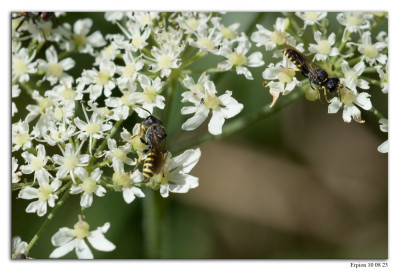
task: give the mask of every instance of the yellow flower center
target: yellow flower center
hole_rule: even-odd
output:
[[[361,24],[361,21],[359,17],[353,16],[349,16],[349,18],[348,16],[346,20],[347,24],[349,24],[351,26],[357,26]]]
[[[26,73],[28,68],[26,62],[24,60],[20,59],[16,59],[13,63],[13,68],[15,72],[17,75],[21,75]]]
[[[109,81],[110,77],[108,71],[99,71],[97,76],[96,79],[96,83],[99,85],[103,86]]]
[[[65,99],[68,100],[73,99],[75,95],[75,91],[70,88],[66,88],[61,92],[61,96]]]
[[[116,49],[116,47],[112,44],[111,44],[104,49],[105,51],[105,56],[107,59],[111,59],[113,56],[113,54]]]
[[[78,221],[74,226],[74,233],[77,238],[83,239],[89,235],[89,224],[87,222],[83,221]]]
[[[354,104],[352,103],[354,102],[356,97],[354,93],[350,90],[346,88],[342,88],[340,91],[341,98],[341,102],[346,105]]]
[[[195,19],[191,19],[186,22],[189,27],[193,30],[196,30],[198,26],[198,21]]]
[[[219,98],[213,95],[206,95],[204,98],[203,102],[206,107],[213,110],[219,107],[220,103]]]
[[[270,37],[271,41],[272,41],[277,44],[280,45],[281,45],[285,44],[286,40],[286,33],[284,32],[279,31],[275,31],[273,32],[272,32]]]
[[[170,56],[164,54],[163,56],[162,54],[158,60],[158,63],[161,69],[167,69],[171,67],[172,65],[172,60]]]
[[[59,141],[65,134],[65,132],[56,132],[52,134],[51,133],[51,138],[56,141]]]
[[[47,71],[48,75],[53,76],[58,78],[59,77],[63,74],[63,69],[61,65],[57,63],[51,63],[50,65],[49,63],[48,69]]]
[[[123,104],[127,106],[131,106],[135,104],[133,103],[131,103],[129,97],[130,99],[130,95],[133,93],[125,93],[120,99]]]
[[[16,135],[15,139],[15,143],[18,145],[23,145],[27,142],[28,142],[30,138],[28,133],[20,133]]]
[[[134,36],[136,37],[132,37],[131,42],[132,45],[137,48],[140,48],[141,44],[142,46],[143,40],[141,36]]]
[[[57,120],[61,120],[64,114],[64,108],[62,107],[57,107],[54,111],[54,116]]]
[[[72,39],[75,45],[78,46],[82,46],[86,44],[87,40],[85,35],[79,34],[73,34],[72,37]]]
[[[73,170],[74,169],[75,169],[78,164],[78,160],[76,156],[72,155],[65,157],[64,163],[64,167],[69,171]]]
[[[157,187],[158,186],[164,183],[168,183],[171,179],[171,175],[169,171],[165,171],[163,174],[162,172],[152,177],[152,181],[153,185]]]
[[[226,39],[230,40],[234,38],[235,37],[235,33],[230,29],[225,27],[222,27],[220,30],[220,31]]]
[[[115,148],[113,151],[112,155],[118,159],[122,161],[125,161],[127,157],[126,153],[119,148]]]
[[[37,195],[39,200],[43,201],[47,201],[49,199],[50,195],[53,191],[52,187],[49,184],[45,183],[38,188]]]
[[[44,159],[43,161],[42,157],[36,157],[34,158],[33,158],[30,164],[31,168],[35,171],[40,169],[42,168],[44,164]]]
[[[140,137],[138,136],[133,137],[130,141],[133,149],[134,150],[135,150],[139,152],[143,152],[146,148],[146,145],[140,141]]]
[[[130,178],[128,174],[124,172],[115,172],[113,175],[112,179],[115,184],[116,185],[122,187],[128,187],[130,184]]]
[[[318,15],[317,12],[305,12],[305,18],[311,21],[316,21],[318,19]]]
[[[278,80],[283,83],[287,83],[291,82],[295,74],[295,71],[291,69],[284,69],[280,71],[278,75]]]
[[[127,64],[123,70],[122,76],[123,74],[123,76],[128,78],[133,76],[133,75],[136,71],[135,65],[131,63]]]
[[[247,63],[247,59],[245,55],[237,53],[238,52],[232,52],[228,57],[229,62],[233,65],[236,66],[242,66],[246,64]]]
[[[204,93],[204,87],[200,84],[194,84],[194,85],[190,87],[191,91],[197,91],[195,90],[202,92],[200,93]]]
[[[95,123],[90,123],[86,124],[84,130],[91,135],[99,132],[101,127],[101,124],[99,123],[93,122]]]
[[[203,38],[200,38],[198,42],[199,42],[200,47],[207,49],[209,51],[213,50],[214,48],[214,43],[209,39],[205,37],[201,37]]]
[[[355,71],[351,70],[349,71],[345,74],[345,79],[347,80],[351,78],[357,79],[358,77],[357,73]]]
[[[319,99],[319,93],[317,89],[314,89],[310,87],[308,87],[305,92],[305,98],[310,101],[314,101],[318,99]]]
[[[46,98],[41,99],[38,103],[39,107],[41,112],[44,113],[45,109],[51,107],[53,104],[50,99]]]
[[[155,101],[157,94],[157,90],[153,87],[151,86],[144,89],[143,94],[144,101],[149,103],[153,103]]]
[[[149,14],[148,14],[141,16],[139,19],[142,25],[151,25],[151,18]]]
[[[87,193],[90,194],[94,193],[96,190],[96,182],[93,178],[89,177],[86,177],[83,181],[82,186],[82,190]]]
[[[331,51],[331,46],[328,40],[321,40],[318,44],[317,49],[318,47],[318,52],[325,55],[329,55],[329,54]]]
[[[378,50],[372,45],[371,44],[367,44],[366,46],[365,44],[364,51],[364,55],[370,58],[376,58],[379,54]]]

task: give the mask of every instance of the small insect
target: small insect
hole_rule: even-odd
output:
[[[167,135],[164,127],[161,121],[153,115],[149,115],[141,124],[139,134],[132,137],[139,136],[142,143],[148,146],[147,147],[139,158],[134,171],[141,162],[144,154],[148,154],[143,163],[143,174],[146,182],[153,176],[158,174],[163,171],[163,167],[166,159],[164,158],[165,148],[165,144]]]
[[[298,68],[305,77],[309,79],[312,87],[314,89],[313,85],[317,85],[324,91],[325,99],[328,101],[326,94],[326,92],[333,93],[337,92],[344,86],[340,82],[339,78],[335,77],[330,77],[326,71],[307,59],[303,54],[293,47],[286,45],[283,51],[284,55]]]
[[[15,30],[15,31],[19,31],[18,30],[25,21],[29,21],[30,20],[35,24],[38,29],[42,30],[42,28],[37,21],[41,20],[46,21],[51,21],[56,19],[55,12],[16,12],[14,13],[18,15],[14,17],[11,19],[15,19],[23,17],[23,18],[19,23]]]

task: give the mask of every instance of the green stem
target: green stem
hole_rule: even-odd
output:
[[[207,133],[201,136],[197,136],[195,140],[191,140],[187,143],[177,144],[179,147],[172,150],[172,154],[175,155],[180,153],[185,150],[202,144],[211,140],[217,140],[242,131],[246,129],[250,126],[265,118],[275,114],[295,101],[304,96],[304,89],[299,89],[291,94],[278,105],[272,108],[265,106],[261,110],[254,113],[243,116],[232,121],[228,123],[224,126],[222,134],[214,135]]]
[[[118,120],[114,125],[112,129],[105,139],[102,142],[95,152],[95,154],[99,154],[104,148],[107,144],[108,139],[112,137],[115,134],[119,127],[123,122],[123,120]],[[93,158],[95,156],[94,154]]]
[[[385,116],[381,113],[374,107],[372,107],[370,111],[379,119],[385,118]]]
[[[38,231],[34,236],[28,245],[26,249],[25,254],[28,255],[31,249],[35,244],[40,237],[41,234],[46,227],[53,218],[68,196],[69,194],[69,190],[67,190],[60,199],[52,211],[47,217],[45,221],[43,223]],[[64,186],[65,187],[69,187],[72,185],[72,181],[71,181]],[[67,188],[64,188],[64,189],[65,190]]]
[[[148,189],[146,192],[146,196],[143,201],[143,231],[144,235],[145,257],[151,259],[160,258],[161,256],[162,238],[162,231],[164,218],[166,214],[166,201],[162,199],[158,191]]]

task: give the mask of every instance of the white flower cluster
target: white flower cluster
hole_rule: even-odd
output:
[[[372,41],[372,27],[376,21],[381,21],[386,15],[385,13],[355,12],[338,13],[336,17],[338,23],[343,26],[343,38],[338,41],[335,34],[341,31],[329,32],[326,26],[329,25],[328,12],[296,12],[297,17],[303,21],[304,29],[296,29],[297,23],[293,24],[294,17],[278,18],[273,26],[273,30],[269,30],[261,25],[257,25],[257,31],[253,33],[251,38],[258,47],[264,46],[267,51],[273,51],[272,57],[280,60],[276,64],[270,63],[262,75],[273,98],[270,107],[274,106],[280,94],[285,95],[289,94],[297,87],[307,85],[306,97],[311,100],[317,100],[320,96],[319,91],[321,85],[311,83],[311,79],[305,70],[325,69],[330,77],[339,77],[340,83],[334,96],[329,102],[328,113],[336,113],[343,109],[342,115],[344,122],[351,122],[352,119],[360,123],[364,122],[359,108],[369,111],[373,108],[370,97],[374,92],[370,85],[373,84],[384,93],[388,93],[388,77],[387,73],[388,51],[387,33],[381,30],[375,38],[376,42]],[[281,53],[287,44],[293,47],[306,58],[307,63],[294,63]],[[305,36],[307,25],[311,25],[316,44],[309,42],[308,51],[304,49],[304,40],[301,35]],[[301,71],[306,77],[301,75],[300,79],[306,79],[301,82],[297,76]],[[379,75],[380,81],[373,79]],[[379,147],[379,151],[388,149]],[[312,84],[309,88],[307,84]]]
[[[94,29],[94,21],[89,18],[82,18],[70,23],[67,13],[19,12],[12,15],[12,113],[13,117],[12,132],[12,181],[19,198],[33,201],[26,207],[26,212],[43,216],[68,194],[79,195],[82,209],[91,207],[96,197],[104,197],[108,191],[120,191],[126,203],[132,203],[136,197],[144,197],[143,188],[158,189],[162,197],[166,197],[171,193],[185,193],[198,186],[198,178],[189,174],[201,157],[201,149],[189,149],[174,157],[169,150],[165,150],[162,171],[146,181],[141,169],[131,170],[138,167],[138,157],[145,157],[150,146],[142,140],[143,132],[140,122],[151,114],[163,114],[174,98],[169,90],[174,82],[180,83],[185,90],[182,94],[182,104],[182,115],[195,114],[182,124],[182,129],[189,131],[196,129],[211,115],[208,127],[209,132],[214,135],[221,134],[226,120],[242,112],[243,105],[234,98],[232,89],[219,93],[206,70],[197,79],[193,72],[183,72],[194,60],[212,54],[221,60],[209,72],[222,72],[233,71],[249,80],[254,79],[250,68],[262,66],[264,62],[260,52],[250,53],[252,43],[244,33],[239,32],[240,23],[224,26],[219,15],[200,12],[167,13],[151,12],[106,12],[104,16],[106,23],[113,24],[119,32],[106,34]],[[106,232],[110,224],[89,234],[88,223],[80,219],[74,230],[63,228],[53,237],[52,242],[57,248],[50,257],[61,257],[75,248],[78,258],[93,258],[91,253],[83,239],[87,239],[94,248],[106,251],[114,249],[110,244],[103,248],[91,236]],[[131,134],[123,125],[128,118],[137,118]],[[110,165],[114,172],[107,176],[103,168]],[[21,100],[27,97],[28,105],[21,108]],[[123,141],[115,139],[119,134]],[[123,131],[117,134],[120,125]]]
[[[147,128],[142,122],[150,115],[157,116],[165,122],[167,133],[172,118],[181,119],[190,114],[180,125],[183,130],[192,132],[208,120],[208,133],[214,136],[223,134],[225,122],[239,114],[245,106],[235,99],[235,89],[221,90],[213,76],[225,72],[234,72],[242,80],[255,80],[253,68],[264,66],[263,53],[253,47],[264,47],[267,54],[270,50],[277,63],[269,63],[262,74],[273,97],[272,107],[281,95],[286,95],[304,84],[298,76],[299,68],[282,55],[285,44],[294,47],[327,70],[330,76],[338,76],[343,87],[329,105],[328,113],[336,113],[343,107],[343,120],[348,123],[353,119],[362,123],[360,108],[369,111],[372,107],[369,93],[358,90],[368,91],[372,83],[365,77],[366,73],[376,73],[380,80],[375,80],[384,93],[388,93],[387,54],[388,40],[385,32],[372,36],[372,23],[376,15],[369,13],[339,13],[336,20],[345,28],[341,44],[335,33],[326,30],[328,12],[297,12],[296,17],[278,18],[272,28],[257,24],[257,30],[249,35],[240,31],[240,23],[224,25],[220,14],[200,12],[105,12],[104,19],[116,33],[101,33],[90,18],[73,19],[68,13],[36,12],[18,12],[12,15],[12,177],[13,189],[18,190],[18,198],[33,201],[28,204],[26,212],[44,216],[50,207],[55,212],[69,194],[79,195],[82,210],[92,206],[96,197],[103,197],[111,191],[119,191],[127,204],[145,196],[144,188],[159,190],[162,197],[168,197],[170,193],[186,193],[200,184],[198,178],[189,174],[201,157],[201,149],[188,149],[176,156],[168,138],[163,155],[161,172],[145,178],[139,164],[154,146],[143,138]],[[52,244],[57,247],[49,257],[61,257],[75,249],[78,258],[94,258],[85,240],[97,250],[110,251],[116,247],[103,236],[110,226],[109,222],[91,232],[83,215],[72,229],[62,228],[52,237]],[[214,66],[199,70],[191,69],[191,64],[208,55],[214,60]],[[313,28],[315,43],[304,42],[299,34]],[[304,28],[293,31],[291,20],[304,20]],[[178,100],[181,116],[172,116],[172,107],[177,107]],[[382,120],[381,130],[387,131],[387,123]],[[387,149],[385,143],[379,150]],[[107,166],[113,171],[108,174]],[[125,127],[133,127],[131,132]]]

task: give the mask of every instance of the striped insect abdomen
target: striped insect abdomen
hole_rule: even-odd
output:
[[[146,159],[144,160],[143,169],[143,173],[145,180],[147,180],[154,176],[156,174],[160,173],[161,169],[162,169],[163,157],[163,153],[157,151],[151,150],[147,155]]]

